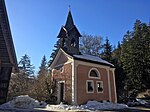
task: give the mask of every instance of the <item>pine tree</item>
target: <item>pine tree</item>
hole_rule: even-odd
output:
[[[50,99],[51,101],[53,97],[54,99],[53,93],[55,92],[51,90],[55,90],[56,88],[55,81],[53,81],[51,77],[52,75],[50,71],[48,69],[46,58],[47,57],[43,56],[40,67],[39,68],[38,76],[37,77],[35,81],[33,90],[34,98],[40,101],[44,101],[49,102]]]
[[[133,38],[132,53],[133,53],[132,58],[133,62],[132,63],[133,67],[132,65],[132,70],[135,70],[131,72],[133,73],[131,74],[134,74],[134,78],[136,78],[136,80],[134,80],[134,84],[136,84],[138,86],[137,89],[143,89],[149,87],[150,84],[148,83],[150,79],[150,73],[149,75],[150,71],[150,30],[148,28],[147,24],[143,23],[142,23],[138,20],[137,20],[134,27],[134,34]]]
[[[60,41],[59,38],[54,46],[54,48],[51,54],[50,59],[48,63],[51,64],[51,63],[56,55],[56,54],[58,51],[60,47]]]
[[[140,91],[145,89],[149,87],[148,79],[149,81],[150,79],[150,74],[149,76],[150,66],[150,33],[149,26],[148,26],[144,23],[142,23],[138,20],[137,20],[134,25],[133,32],[131,33],[128,32],[125,36],[123,40],[122,47],[122,53],[121,60],[123,64],[123,68],[126,73],[127,77],[126,82],[126,89],[131,91],[132,90],[136,90]]]
[[[45,84],[47,75],[48,75],[48,68],[46,59],[45,55],[44,55],[41,61],[41,65],[40,65],[38,74],[36,79],[35,80],[33,91],[34,95],[34,98],[40,101],[45,101],[46,99],[47,92]]]
[[[103,47],[104,49],[101,55],[102,59],[107,60],[105,61],[111,62],[112,60],[112,46],[109,41],[107,36],[106,39],[104,46],[103,44]]]
[[[18,64],[20,72],[24,73],[28,78],[35,76],[34,75],[34,69],[35,67],[31,64],[30,57],[26,54],[23,56],[22,57],[20,61],[19,62],[19,66]]]
[[[124,92],[125,80],[126,76],[122,67],[121,57],[122,45],[121,46],[120,42],[118,42],[118,45],[116,49],[114,49],[114,51],[112,53],[112,63],[115,67],[115,76],[116,86],[117,96],[118,102],[122,102],[126,96],[124,93],[126,92]]]
[[[43,76],[47,75],[48,71],[47,61],[45,55],[44,55],[42,59],[41,64],[39,68],[38,77],[39,78]]]
[[[18,79],[19,79],[22,86],[21,87],[22,92],[23,90],[23,94],[27,94],[31,96],[32,94],[33,86],[35,77],[34,74],[34,68],[35,68],[31,63],[30,57],[26,54],[23,56],[22,57],[19,62],[19,66],[18,64],[19,68],[19,75],[18,73],[16,77],[18,81]]]
[[[27,94],[31,96],[33,95],[32,93],[35,78],[34,80],[34,66],[30,64],[32,63],[31,62],[29,56],[25,54],[24,57],[23,55],[19,62],[19,73],[13,74],[11,76],[10,82],[9,86],[8,99],[11,99],[16,96],[21,95],[25,95]]]

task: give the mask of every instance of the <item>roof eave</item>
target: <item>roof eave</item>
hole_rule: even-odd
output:
[[[73,58],[73,56],[67,53],[62,49],[64,48],[59,48],[57,52],[50,65],[49,66],[50,70],[51,69],[53,68],[56,61],[61,52],[62,52],[66,55],[71,58]]]
[[[112,68],[116,68],[112,65],[104,63],[91,60],[87,60],[87,59],[80,58],[73,56],[73,57],[75,60],[84,61],[91,63],[98,64],[111,67]]]
[[[6,41],[9,39],[6,39],[6,38],[6,34],[4,37],[5,41],[7,44],[7,48],[10,60],[11,63],[13,67],[13,71],[12,69],[13,72],[18,72],[18,67],[16,55],[14,46],[11,32],[9,23],[8,18],[7,12],[6,9],[5,2],[3,1],[1,1],[3,6],[4,16],[4,18],[6,22],[5,26],[7,27],[4,27],[8,30],[8,34],[9,36],[7,38],[9,38],[10,42]]]

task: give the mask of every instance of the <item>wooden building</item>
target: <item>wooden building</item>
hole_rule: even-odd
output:
[[[12,71],[14,72],[18,70],[17,66],[17,62],[14,46],[11,33],[10,27],[7,14],[6,10],[5,1],[6,0],[0,0],[0,104],[5,103],[6,101],[7,95],[9,84],[9,82]]]
[[[114,65],[96,56],[85,54],[80,53],[79,48],[79,39],[81,36],[77,28],[74,24],[74,22],[72,16],[71,11],[69,11],[67,19],[65,26],[62,26],[62,27],[58,36],[60,40],[60,48],[57,53],[50,66],[50,68],[52,71],[52,76],[57,82],[57,102],[59,103],[64,101],[69,103],[72,104],[79,104],[77,105],[83,104],[90,100],[105,101],[117,102],[116,91],[115,78],[114,69],[115,71]]]

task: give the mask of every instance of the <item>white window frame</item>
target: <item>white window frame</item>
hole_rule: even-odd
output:
[[[97,68],[91,68],[88,73],[88,77],[90,78],[97,79],[101,79],[100,73],[99,72]],[[96,72],[98,76],[99,77],[94,77],[90,76],[90,74],[92,70],[96,71]]]
[[[86,80],[86,92],[89,93],[94,93],[94,81],[92,80]],[[91,82],[92,83],[93,91],[88,91],[88,82]]]
[[[104,92],[104,88],[103,81],[96,81],[96,85],[97,93],[103,93]],[[102,87],[101,87],[103,90],[99,92],[98,89],[98,83],[101,83]]]

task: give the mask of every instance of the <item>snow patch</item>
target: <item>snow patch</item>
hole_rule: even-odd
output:
[[[101,103],[96,101],[88,101],[87,104],[83,105],[81,105],[81,108],[92,110],[117,110],[124,109],[128,108],[128,106],[124,104],[120,104],[109,102],[105,102]]]
[[[72,105],[74,106],[62,104],[56,105],[47,105],[46,110],[54,110],[58,111],[67,110],[84,111],[89,111],[93,110],[91,111],[100,110],[118,110],[127,109],[128,107],[128,106],[124,104],[120,104],[108,102],[104,102],[102,103],[95,101],[88,101],[87,104],[79,106]]]
[[[55,110],[56,111],[69,110],[74,110],[78,111],[79,110],[84,110],[80,108],[80,106],[71,105],[73,106],[64,104],[60,103],[62,104],[56,105],[47,105],[46,109],[44,110],[49,110],[50,111]]]
[[[40,102],[32,98],[27,95],[20,95],[22,96],[18,96],[14,98],[14,99],[4,104],[0,105],[0,108],[4,109],[11,108],[30,108],[45,107],[47,104],[46,103],[42,101]]]
[[[44,102],[40,102],[32,98],[27,95],[22,95],[20,96],[19,96],[8,102],[4,104],[0,105],[0,110],[2,109],[3,111],[3,109],[7,110],[11,109],[14,110],[18,110],[18,109],[20,110],[27,111],[36,109],[46,111],[63,111],[67,110],[80,111],[87,111],[104,110],[118,110],[127,109],[128,107],[128,106],[124,104],[120,104],[108,102],[103,102],[103,103],[95,101],[89,101],[84,105],[79,106],[73,105],[67,105],[62,103],[58,105],[48,105]]]
[[[139,103],[144,105],[147,104],[148,104],[148,102],[142,99],[136,99]]]

